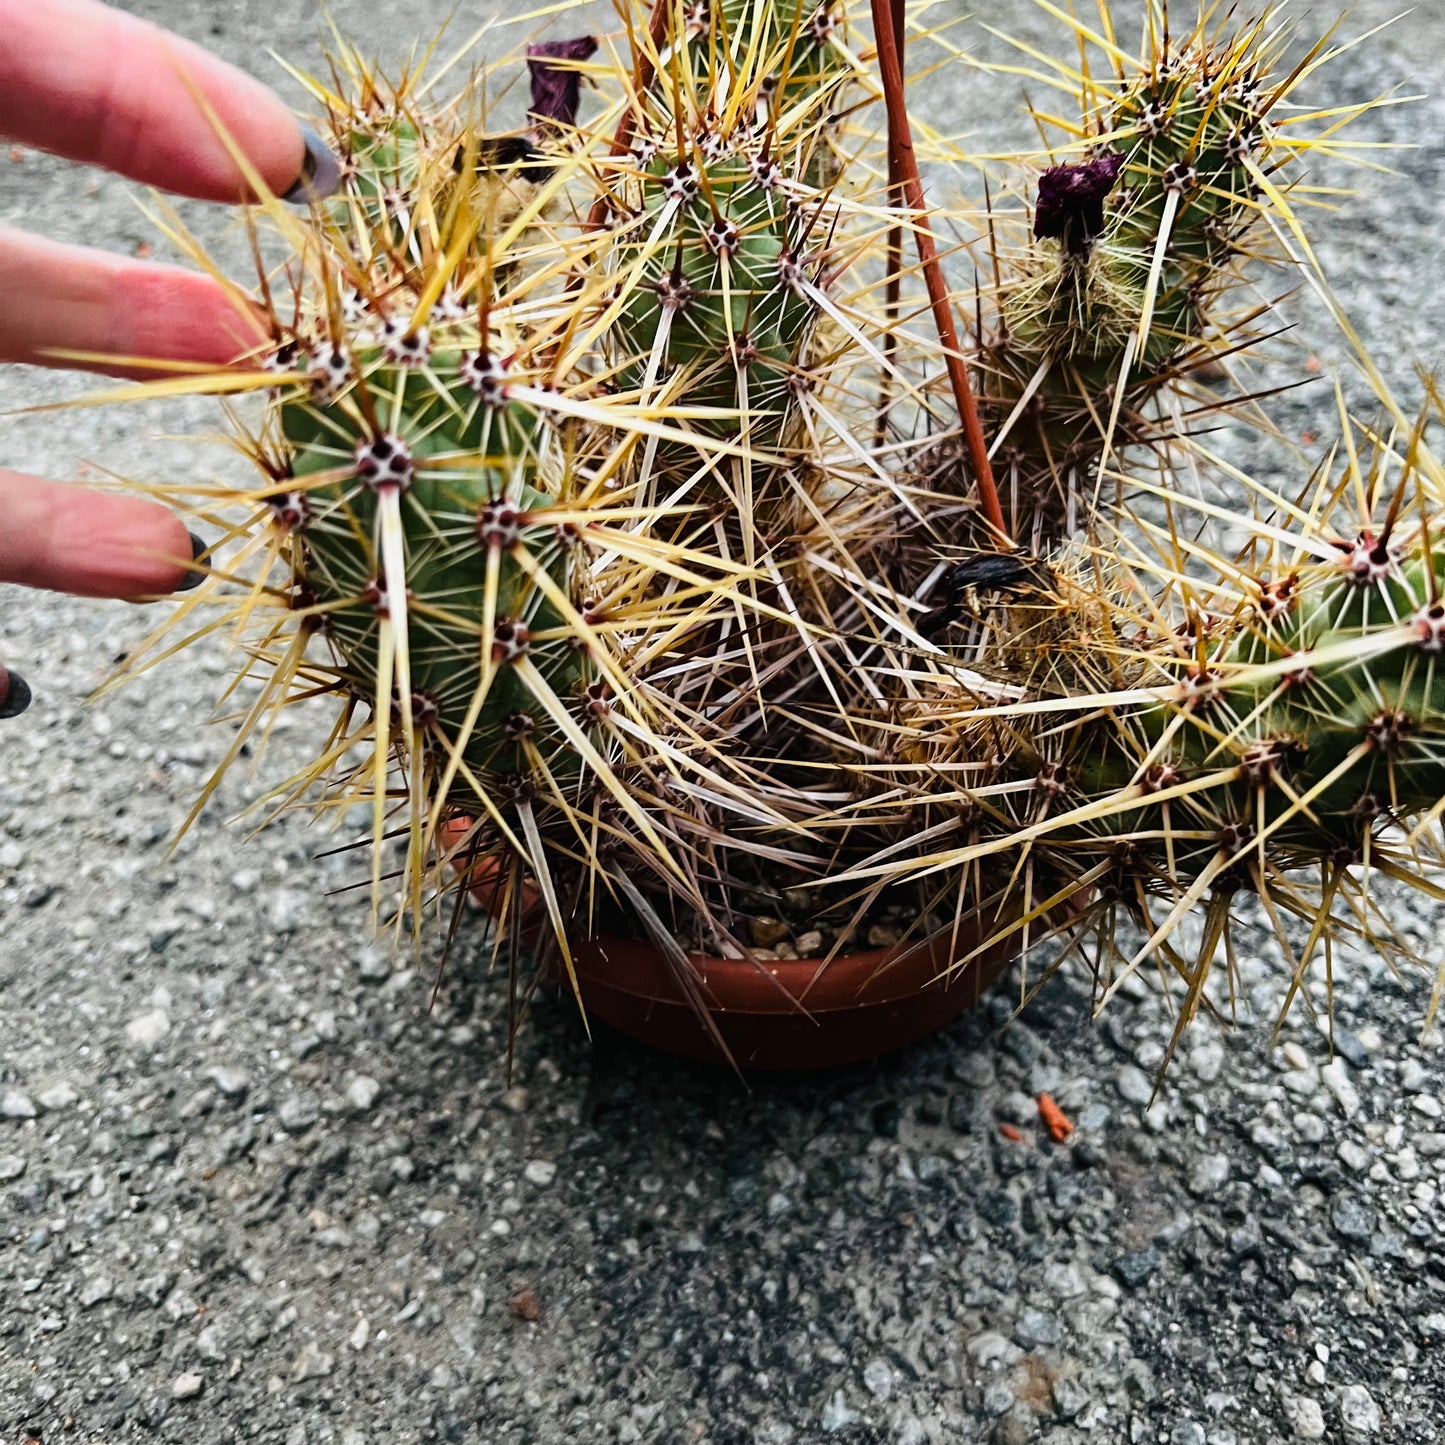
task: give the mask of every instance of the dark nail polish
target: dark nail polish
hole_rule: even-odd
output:
[[[207,574],[204,570],[189,569],[174,590],[176,592],[191,590],[200,585]],[[207,549],[207,544],[198,534],[187,532],[190,539],[193,562],[198,563]]]
[[[26,710],[32,701],[32,693],[30,687],[18,673],[0,667],[0,720],[8,719],[18,716]]]
[[[336,192],[340,183],[340,165],[338,159],[318,134],[308,126],[302,124],[301,129],[306,146],[301,173],[293,187],[280,198],[287,203],[301,205],[323,200]]]

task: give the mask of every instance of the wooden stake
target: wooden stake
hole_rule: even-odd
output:
[[[907,114],[899,41],[890,0],[870,0],[888,121],[890,177],[898,175],[908,209],[913,212],[913,227],[917,249],[939,338],[944,348],[951,387],[959,412],[983,513],[1007,547],[1013,544],[1006,528],[982,431],[928,217]]]
[[[886,266],[885,315],[889,328],[883,339],[883,356],[891,362],[897,350],[897,337],[893,328],[897,320],[900,300],[903,238],[901,225],[895,222],[889,226],[886,245]],[[875,445],[881,446],[886,436],[887,418],[892,401],[891,375],[885,371],[881,379],[878,413],[875,428]],[[900,171],[894,148],[890,145],[888,157],[888,205],[896,211],[902,209],[904,198]],[[890,0],[893,41],[899,56],[900,70],[903,64],[904,44],[905,0]]]

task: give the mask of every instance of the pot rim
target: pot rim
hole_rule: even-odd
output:
[[[948,957],[955,951],[949,940],[977,948],[978,932],[961,927],[929,938],[903,941],[895,945],[804,959],[755,959],[685,952],[695,978],[719,1012],[731,1012],[727,1000],[738,993],[748,993],[748,1012],[819,1014],[886,1005],[915,997],[926,989],[942,993],[966,984],[996,951],[987,947],[962,962]],[[677,1002],[675,986],[650,987],[627,975],[656,970],[668,981],[672,976],[664,952],[654,941],[601,933],[572,944],[573,962],[588,981],[660,1003]]]
[[[1011,958],[1017,945],[1011,935],[986,941],[976,912],[928,935],[906,938],[895,944],[804,959],[764,959],[722,956],[681,949],[704,1008],[718,1015],[755,1015],[802,1018],[894,1007],[927,999],[952,1001],[962,989],[977,999],[982,979],[997,977],[1003,958]],[[568,940],[578,992],[602,990],[664,1009],[688,1005],[668,953],[653,940],[602,932]],[[530,944],[549,928],[543,901],[535,886],[523,886],[521,937]],[[485,883],[492,870],[482,864],[482,875],[466,882],[472,897],[493,919],[495,898]],[[555,956],[548,967],[565,989],[572,986],[567,964]],[[459,874],[466,866],[453,859]]]

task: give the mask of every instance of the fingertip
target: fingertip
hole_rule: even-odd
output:
[[[162,503],[145,498],[84,489],[0,470],[0,514],[7,524],[0,531],[0,580],[82,596],[131,600],[152,599],[173,593],[195,565],[193,540],[180,518]]]
[[[197,587],[210,573],[196,564],[206,551],[206,543],[196,534],[187,530],[180,518],[166,506],[139,498],[115,497],[116,503],[133,503],[144,511],[130,511],[123,545],[111,551],[117,574],[107,594],[133,601],[152,601]]]

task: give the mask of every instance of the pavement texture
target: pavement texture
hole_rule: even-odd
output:
[[[1445,1038],[1422,1030],[1429,977],[1395,978],[1374,955],[1341,950],[1334,959],[1335,1056],[1305,1009],[1272,1038],[1283,957],[1248,915],[1235,933],[1245,989],[1235,1030],[1202,1023],[1154,1102],[1150,1083],[1172,1025],[1162,1001],[1142,983],[1092,1024],[1086,980],[1061,978],[1015,1019],[1016,991],[904,1054],[830,1074],[739,1083],[602,1035],[589,1044],[566,1002],[542,1000],[506,1072],[503,980],[487,975],[477,920],[470,920],[430,1012],[431,974],[371,943],[355,865],[293,816],[253,841],[228,820],[299,755],[304,721],[282,729],[258,774],[233,773],[215,807],[172,856],[166,844],[230,734],[207,720],[227,658],[202,646],[95,707],[83,699],[156,619],[153,611],[0,590],[0,652],[34,684],[36,703],[0,740],[0,1441],[380,1442],[482,1441],[750,1445],[1000,1442],[1268,1445],[1292,1440],[1433,1442],[1445,1437]],[[1401,396],[1418,397],[1412,367],[1444,362],[1445,103],[1436,96],[1367,120],[1369,139],[1416,143],[1318,214],[1319,255]],[[213,473],[236,464],[198,442],[219,420],[203,403],[0,419],[6,464],[48,475]],[[155,237],[129,186],[31,155],[0,156],[0,218],[128,253]],[[314,4],[148,2],[134,7],[266,75],[269,49],[315,64],[324,24]],[[1445,44],[1445,10],[1434,0],[1321,78],[1320,104],[1435,90]],[[935,123],[989,145],[1019,141],[1018,82],[969,78],[957,92],[930,82],[924,100]],[[384,57],[436,28],[445,6],[336,3],[339,24]],[[1303,380],[1302,357],[1343,355],[1316,301],[1289,302],[1298,335],[1278,348],[1280,379]],[[3,411],[80,394],[85,380],[16,370],[0,378]],[[1326,384],[1292,394],[1274,409],[1286,430],[1331,432]],[[1062,39],[1047,15],[1010,3],[987,18],[1057,49]],[[232,218],[197,206],[185,214],[223,254],[239,255]],[[1066,1144],[1049,1140],[1034,1099],[1047,1089],[1079,1126]],[[1405,929],[1433,965],[1444,919],[1417,908]],[[962,22],[954,38],[1002,55],[978,23]],[[1346,25],[1356,35],[1387,13],[1371,0]]]

